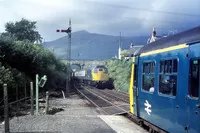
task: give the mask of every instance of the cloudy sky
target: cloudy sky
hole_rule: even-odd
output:
[[[9,21],[17,21],[24,18],[31,20],[37,21],[37,27],[39,31],[43,37],[47,41],[54,40],[64,35],[61,33],[55,33],[56,29],[63,29],[68,27],[68,19],[71,18],[72,20],[72,30],[75,31],[82,30],[86,30],[90,32],[97,33],[112,35],[119,35],[120,30],[124,36],[130,36],[147,35],[151,34],[152,27],[156,27],[157,33],[162,34],[172,31],[178,32],[200,25],[200,0],[0,0],[0,32],[3,32],[5,23]]]

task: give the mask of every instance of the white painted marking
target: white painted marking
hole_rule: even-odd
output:
[[[115,133],[147,133],[147,131],[146,131],[136,124],[123,116],[111,115],[100,115],[99,117],[109,126],[115,131],[117,132]]]
[[[153,112],[151,110],[151,104],[149,104],[149,103],[146,99],[144,105],[146,106],[145,110],[149,116],[150,115],[152,115],[149,113]]]

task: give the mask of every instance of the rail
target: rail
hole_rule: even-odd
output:
[[[78,89],[75,87],[74,87],[78,92],[79,93],[83,96],[90,102],[94,105],[96,106],[99,111],[103,111],[105,114],[109,114],[106,112],[102,109],[101,108],[100,106],[99,106],[89,98]]]
[[[94,89],[91,89],[100,92],[98,93],[103,93],[104,95],[108,95],[112,97],[116,97],[115,98],[125,102],[125,103],[129,103],[129,95],[128,94],[124,94],[120,92],[121,93],[117,92],[110,90],[111,91],[107,90],[102,90],[104,91],[94,88],[95,87],[91,87]]]
[[[120,108],[122,110],[126,112],[127,111],[122,108],[118,106],[120,105],[117,105],[104,98],[103,97],[98,95],[94,92],[93,92],[88,89],[85,89],[94,95],[100,98],[108,103],[112,104],[110,105],[117,107],[115,108]]]
[[[84,88],[83,89],[77,88],[74,84],[74,86],[78,93],[79,93],[83,96],[91,103],[98,108],[100,108],[104,113],[108,114],[117,115],[115,114],[120,114],[129,113],[129,109],[125,108],[122,107],[128,106],[129,108],[129,105],[120,99],[119,98],[118,101],[120,100],[120,102],[117,103],[119,104],[114,103],[116,99],[115,99],[116,97],[112,99],[109,98],[111,97],[104,97],[107,95],[101,94],[97,93],[99,92],[94,92],[90,89],[87,88],[89,87],[84,86],[80,86]],[[94,98],[95,97],[97,98]]]

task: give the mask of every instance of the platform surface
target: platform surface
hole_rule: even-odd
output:
[[[86,100],[74,95],[69,98],[65,99],[55,99],[51,101],[50,100],[50,105],[58,108],[62,108],[64,110],[52,115],[44,115],[34,116],[28,115],[19,117],[15,117],[10,120],[10,132],[13,133],[144,133],[146,132],[137,125],[123,116],[115,115],[106,115],[97,108],[94,107],[90,105],[90,103]],[[5,131],[3,125],[0,125],[0,133]]]

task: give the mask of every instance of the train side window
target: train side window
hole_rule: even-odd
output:
[[[160,73],[164,73],[164,61],[161,61],[160,64]]]
[[[200,74],[199,68],[200,70],[200,64],[199,62],[200,60],[191,60],[190,62],[190,66],[189,81],[189,94],[191,97],[198,98],[199,96],[199,82],[200,76],[199,72]]]
[[[177,59],[172,59],[174,60],[166,60],[160,61],[160,65],[159,82],[159,93],[167,95],[176,96],[177,84],[177,76],[178,64]]]
[[[138,71],[138,66],[136,65],[135,64],[134,75],[134,88],[137,88],[137,83],[138,79],[136,78],[138,77],[137,74],[138,76],[137,69]]]
[[[178,64],[177,60],[173,60],[172,64],[173,62],[172,67],[173,65],[173,72],[176,73],[177,73],[177,70]]]
[[[154,80],[155,66],[155,62],[146,62],[148,63],[143,63],[143,67],[142,80],[142,90],[150,92],[154,92]]]

